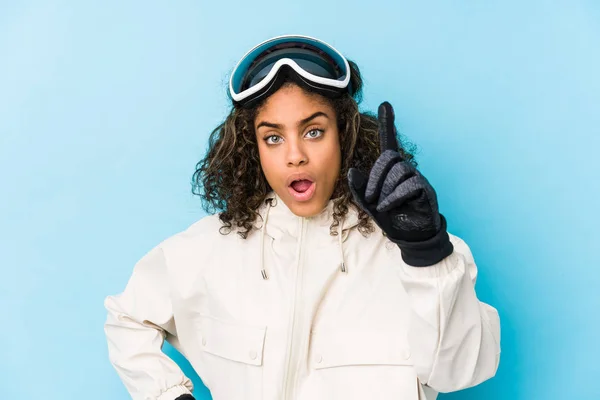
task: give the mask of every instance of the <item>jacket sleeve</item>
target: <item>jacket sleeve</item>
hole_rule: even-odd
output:
[[[176,337],[177,333],[172,311],[165,261],[162,250],[158,245],[143,257],[136,265],[123,293],[105,298],[105,304],[108,314],[104,328],[108,344],[109,358],[132,398],[136,400],[146,400],[155,399],[162,400],[187,399],[193,389],[192,383],[173,360],[162,352],[162,346],[168,334]]]
[[[421,383],[439,392],[451,392],[474,386],[494,376],[499,365],[500,349],[500,322],[496,309],[478,300],[475,290],[477,268],[470,250],[466,243],[456,236],[449,235],[454,247],[454,252],[438,263],[428,267],[415,267],[402,263],[403,284],[408,294],[411,305],[411,322],[408,335],[413,360]]]

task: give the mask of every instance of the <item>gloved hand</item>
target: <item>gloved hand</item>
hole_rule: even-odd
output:
[[[356,168],[350,168],[348,175],[349,186],[355,200],[371,217],[386,234],[389,239],[400,247],[403,259],[409,266],[427,266],[435,264],[452,253],[453,248],[446,230],[446,219],[439,213],[436,193],[425,177],[412,165],[402,157],[396,137],[393,108],[387,101],[379,106],[378,114],[381,154],[373,166],[368,177]]]
[[[174,399],[177,400],[195,400],[195,399],[192,395],[188,394],[184,394]]]

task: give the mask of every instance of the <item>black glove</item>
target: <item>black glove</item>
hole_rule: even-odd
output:
[[[177,400],[195,400],[195,399],[192,395],[188,394],[184,394],[174,399]]]
[[[400,247],[403,259],[410,266],[427,266],[435,264],[452,253],[453,248],[446,230],[446,219],[439,213],[436,193],[425,177],[411,164],[403,159],[396,137],[393,108],[387,101],[379,106],[378,114],[381,154],[373,166],[368,178],[365,174],[355,168],[350,168],[348,175],[349,186],[355,200],[371,217],[386,234],[389,239]]]

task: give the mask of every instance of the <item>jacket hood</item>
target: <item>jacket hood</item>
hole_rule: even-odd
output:
[[[261,218],[253,225],[260,231],[261,239],[261,272],[265,280],[269,279],[264,260],[265,235],[276,241],[282,240],[286,237],[298,238],[299,234],[298,228],[299,222],[303,219],[307,222],[323,230],[329,236],[330,227],[333,222],[334,204],[335,199],[331,199],[323,210],[316,215],[309,217],[304,217],[298,216],[291,211],[280,197],[272,190],[266,197],[258,211]],[[343,272],[347,272],[343,252],[343,244],[350,230],[359,224],[358,210],[353,205],[349,205],[347,214],[337,227],[340,258],[340,267]]]

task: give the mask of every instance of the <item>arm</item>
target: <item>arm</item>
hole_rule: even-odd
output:
[[[167,333],[176,337],[176,328],[172,313],[165,262],[161,247],[156,247],[148,253],[136,264],[132,275],[123,293],[115,296],[108,296],[105,301],[105,306],[108,312],[105,328],[110,360],[133,399],[182,400],[191,400],[192,384],[175,362],[161,351]]]
[[[499,363],[500,343],[500,331],[498,314],[495,309],[478,301],[474,288],[477,271],[470,249],[462,240],[448,234],[444,216],[439,213],[436,193],[428,181],[404,155],[397,142],[393,109],[389,103],[385,102],[379,106],[379,127],[381,154],[368,174],[351,167],[348,174],[349,186],[356,202],[369,214],[391,241],[397,244],[401,251],[403,263],[403,285],[408,294],[412,312],[409,337],[413,358],[420,382],[440,392],[456,391],[475,385],[495,375]]]
[[[500,345],[500,324],[497,311],[492,307],[478,300],[474,288],[477,275],[477,268],[470,250],[466,243],[456,236],[450,236],[454,249],[453,253],[434,265],[426,267],[416,267],[403,263],[403,284],[409,296],[412,312],[411,323],[408,336],[416,369],[421,382],[439,392],[451,392],[474,386],[494,376],[499,365]]]

